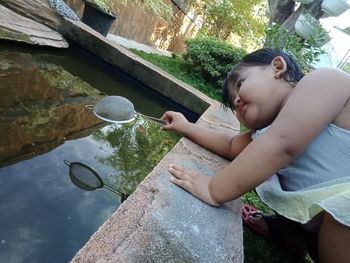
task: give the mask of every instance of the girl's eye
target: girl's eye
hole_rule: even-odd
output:
[[[244,80],[239,80],[237,83],[238,90],[240,87],[241,87],[244,82]]]

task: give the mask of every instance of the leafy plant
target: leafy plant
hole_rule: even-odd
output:
[[[345,64],[342,68],[342,70],[349,74],[350,74],[350,62],[349,62],[345,63]]]
[[[164,21],[170,22],[173,17],[173,11],[171,6],[167,4],[162,0],[145,0],[141,2],[143,2],[146,8],[153,11],[156,15],[160,16]],[[133,0],[136,4],[140,4],[137,2],[136,1],[138,0]]]
[[[216,85],[216,89],[221,89],[223,83],[227,76],[228,72],[232,69],[233,65],[240,61],[242,57],[246,54],[246,51],[242,49],[233,47],[233,46],[223,41],[213,38],[208,38],[201,37],[197,38],[184,40],[187,46],[184,56],[185,59],[193,63],[193,68],[191,68],[191,72],[196,72],[203,76],[204,79]]]
[[[158,16],[160,16],[163,20],[168,21],[170,21],[173,16],[173,12],[171,6],[167,4],[161,0],[146,0],[142,1],[142,5],[139,4],[141,3],[137,0],[121,0],[121,4],[125,5],[132,4],[132,3],[141,7],[141,8],[148,9],[152,11]],[[92,3],[98,6],[102,9],[108,13],[118,13],[119,11],[113,0],[85,0]]]
[[[310,36],[309,42],[314,46],[319,47],[330,41],[330,38],[327,31],[320,25],[317,25],[314,31],[314,34]]]
[[[265,12],[267,1],[263,0],[204,0],[200,1],[194,0],[186,0],[185,3],[189,5],[198,15],[202,16],[202,24],[199,33],[200,36],[213,37],[223,40],[229,41],[245,48],[249,47],[256,48],[256,44],[259,43],[256,39],[261,37],[264,33],[264,29],[268,21]]]
[[[327,31],[323,28],[320,22],[320,21],[315,18],[310,14],[306,12],[303,12],[299,17],[296,23],[295,27],[298,34],[304,38],[309,40],[311,45],[315,46],[320,47],[329,41],[330,41],[330,38]]]
[[[119,9],[115,6],[113,1],[111,0],[85,0],[88,2],[92,3],[96,5],[108,13],[118,13],[119,11]]]
[[[325,54],[325,50],[320,47],[315,46],[314,40],[303,40],[300,36],[292,35],[287,29],[281,29],[279,24],[271,24],[273,25],[265,30],[266,38],[265,47],[268,47],[280,50],[284,52],[294,58],[298,62],[302,69],[305,73],[310,71],[313,63],[319,61],[320,55]]]

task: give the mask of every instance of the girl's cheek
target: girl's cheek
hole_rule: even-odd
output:
[[[246,122],[244,118],[238,113],[240,112],[236,112],[236,117],[241,124],[245,126],[246,126]]]

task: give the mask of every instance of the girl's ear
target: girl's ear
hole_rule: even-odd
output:
[[[283,76],[287,69],[287,66],[285,61],[282,56],[277,56],[272,60],[271,65],[273,68],[275,72],[275,79],[279,79]]]

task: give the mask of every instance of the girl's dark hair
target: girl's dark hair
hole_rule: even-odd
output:
[[[243,57],[242,61],[233,67],[224,83],[222,95],[222,103],[228,107],[233,108],[233,101],[230,100],[229,87],[230,84],[235,82],[239,75],[239,71],[242,67],[270,65],[272,61],[275,57],[280,56],[286,61],[287,69],[282,78],[288,82],[297,83],[304,75],[296,61],[293,58],[281,51],[269,48],[264,48],[255,51]]]

